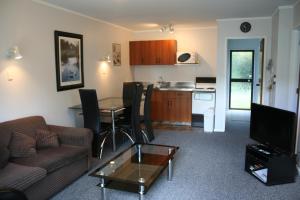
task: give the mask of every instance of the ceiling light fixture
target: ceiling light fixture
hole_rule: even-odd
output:
[[[174,25],[172,24],[168,24],[166,25],[162,25],[160,29],[161,32],[165,32],[174,33]]]

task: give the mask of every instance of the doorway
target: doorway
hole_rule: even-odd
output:
[[[250,121],[250,116],[251,102],[261,104],[263,100],[263,71],[265,60],[264,61],[265,51],[265,40],[262,38],[247,38],[243,39],[227,39],[227,87],[227,101],[226,122],[237,122],[241,124],[249,125]]]
[[[251,106],[253,90],[253,84],[254,54],[254,50],[230,50],[230,74],[229,97],[229,109],[250,110]]]
[[[229,39],[227,45],[228,52],[227,73],[228,78],[227,99],[227,108],[230,110],[242,110],[246,111],[251,109],[251,103],[256,103],[261,104],[263,100],[263,70],[264,60],[265,44],[265,40],[261,38],[255,39]]]

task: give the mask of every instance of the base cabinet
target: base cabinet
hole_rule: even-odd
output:
[[[282,152],[276,151],[263,145],[257,144],[251,144],[246,146],[245,169],[245,171],[252,175],[256,178],[263,183],[268,186],[295,182],[295,178],[297,173],[296,166],[296,159],[292,156],[286,154]]]
[[[152,120],[155,121],[179,122],[186,123],[191,123],[191,117],[192,107],[191,103],[192,99],[192,94],[191,92],[181,91],[166,91],[154,90],[152,96]]]

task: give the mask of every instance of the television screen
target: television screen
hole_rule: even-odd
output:
[[[253,103],[251,105],[250,134],[250,137],[255,140],[261,143],[271,147],[287,153],[291,155],[294,154],[296,135],[296,114],[292,112],[280,109]]]

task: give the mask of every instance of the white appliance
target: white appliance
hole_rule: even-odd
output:
[[[199,63],[198,58],[198,56],[196,52],[177,52],[177,64],[195,64]]]
[[[216,85],[216,78],[214,77],[198,77],[197,76],[195,85],[196,87],[192,94],[192,126],[199,127],[204,127],[204,131],[207,132],[213,132],[214,128],[215,111],[216,93],[215,87]]]

